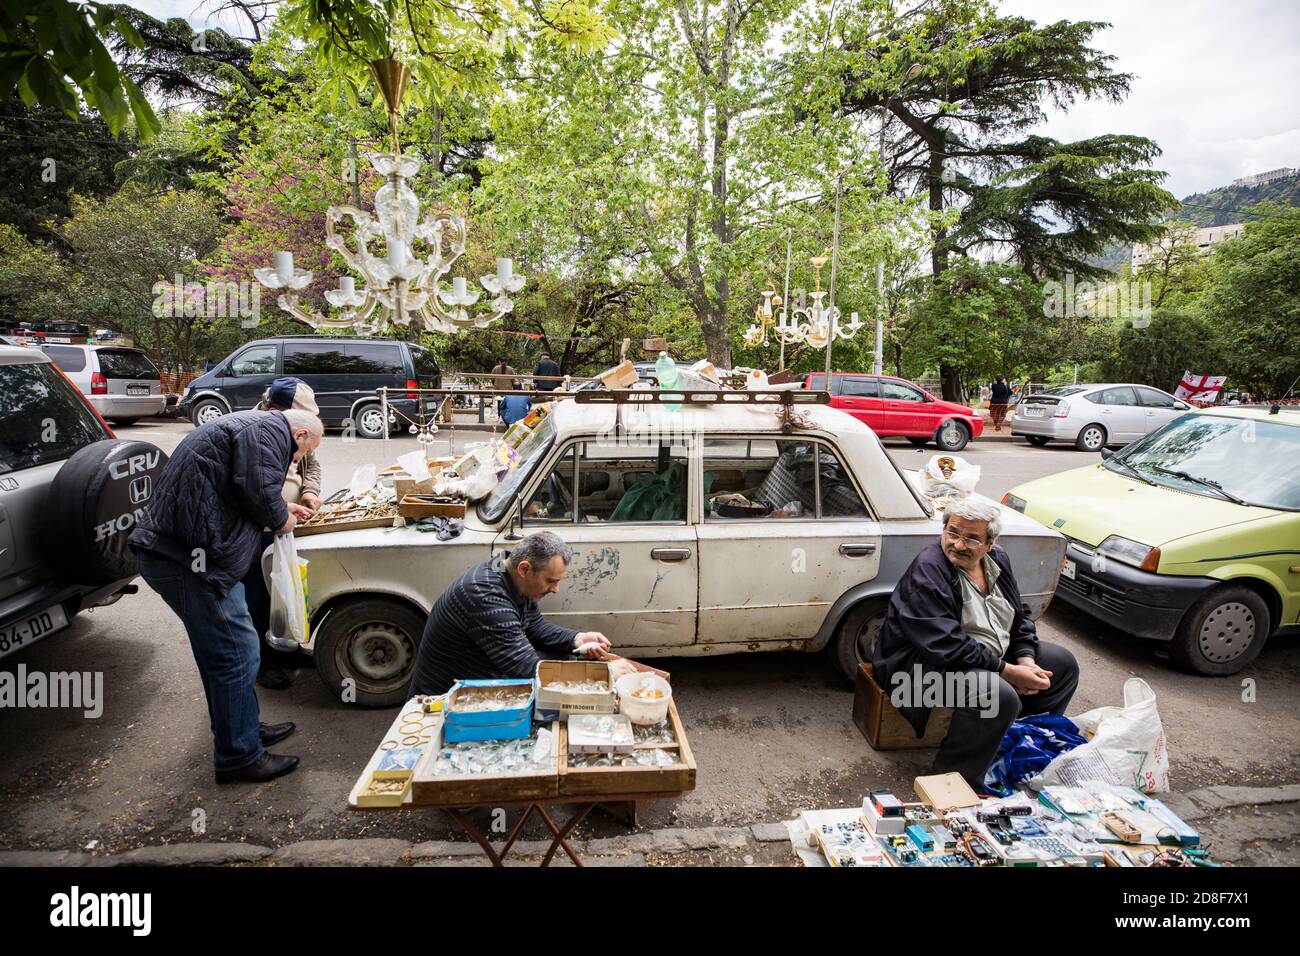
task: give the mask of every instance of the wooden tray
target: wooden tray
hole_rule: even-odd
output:
[[[638,793],[672,793],[693,790],[695,786],[696,765],[674,702],[670,699],[668,715],[677,743],[672,745],[650,745],[657,749],[676,750],[680,758],[678,765],[663,767],[570,767],[568,763],[567,724],[561,722],[559,733],[559,796],[622,794],[633,796]]]
[[[330,532],[392,526],[398,515],[395,507],[389,506],[379,514],[368,516],[368,509],[362,508],[350,502],[324,503],[320,510],[310,518],[296,526],[293,532],[295,536],[304,536]]]
[[[411,788],[410,806],[440,806],[449,807],[490,806],[496,801],[545,801],[558,796],[559,783],[558,762],[556,771],[544,773],[450,777],[436,777],[432,775],[432,767],[441,747],[441,724],[425,757],[417,766]],[[561,739],[560,725],[551,724],[559,747]]]
[[[428,495],[408,494],[402,498],[397,507],[397,513],[402,517],[418,519],[428,517],[464,518],[467,508],[466,501],[459,500],[438,499]]]

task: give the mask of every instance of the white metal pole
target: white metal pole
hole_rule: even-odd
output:
[[[825,370],[826,376],[825,380],[827,389],[831,389],[832,377],[832,349],[835,333],[834,316],[837,275],[840,220],[840,206],[843,175],[841,171],[837,177],[835,211],[833,233],[832,266],[829,295],[830,307],[827,316],[827,337]]]
[[[884,324],[883,320],[884,308],[884,265],[883,260],[877,264],[877,293],[878,299],[875,344],[873,359],[873,373],[878,375],[883,373],[883,330]]]
[[[789,288],[791,269],[792,235],[792,228],[787,228],[787,251],[785,277],[782,303],[782,307],[788,325],[790,314]],[[784,335],[777,333],[780,340],[779,365],[778,371],[784,371],[784,360],[785,340]]]

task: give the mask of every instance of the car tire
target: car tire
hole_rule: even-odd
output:
[[[1074,443],[1076,450],[1091,452],[1099,452],[1106,444],[1108,436],[1107,430],[1100,424],[1092,423],[1083,427],[1078,434]]]
[[[353,419],[356,434],[366,439],[379,439],[384,438],[388,435],[383,422],[382,406],[376,402],[360,406]]]
[[[1046,436],[1034,435],[1027,435],[1025,437],[1029,444],[1038,447],[1046,446],[1050,440],[1050,438]]]
[[[84,585],[106,584],[134,577],[138,572],[137,558],[126,542],[161,479],[168,455],[148,442],[115,439],[96,442],[79,450],[62,464],[49,487],[46,512],[40,536],[45,557],[62,579]]]
[[[205,399],[196,403],[191,410],[191,422],[196,427],[200,427],[227,413],[227,409],[220,401],[213,399]]]
[[[838,628],[836,638],[829,647],[833,659],[840,672],[851,684],[855,683],[860,664],[871,662],[873,650],[888,608],[888,601],[867,601],[856,606],[847,613]]]
[[[908,436],[907,441],[912,445],[919,448],[924,447],[930,442],[931,438],[928,436],[924,437]]]
[[[408,689],[413,676],[426,618],[406,603],[390,598],[374,597],[351,600],[330,610],[313,635],[314,659],[319,675],[327,688],[345,702],[367,707],[397,706],[408,699]]]
[[[958,452],[965,448],[970,439],[970,430],[963,424],[955,420],[948,420],[939,426],[934,435],[934,440],[940,449],[947,452]]]
[[[1226,585],[1214,589],[1194,603],[1180,623],[1170,647],[1171,657],[1183,668],[1208,676],[1224,676],[1236,673],[1253,661],[1262,650],[1271,629],[1271,617],[1266,602],[1254,589],[1243,585]]]

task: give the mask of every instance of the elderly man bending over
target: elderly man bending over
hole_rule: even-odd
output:
[[[925,688],[943,687],[942,705],[955,708],[949,732],[941,744],[935,763],[936,772],[958,771],[978,793],[1007,728],[1019,715],[1065,712],[1078,684],[1078,665],[1069,650],[1039,640],[1028,608],[1023,602],[1006,552],[994,544],[1000,531],[1001,508],[992,502],[961,499],[950,504],[944,514],[940,540],[926,547],[911,563],[893,594],[872,658],[877,678],[919,736],[923,736],[934,699]]]

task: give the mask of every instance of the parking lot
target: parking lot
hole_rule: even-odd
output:
[[[121,849],[199,838],[277,845],[308,839],[395,835],[408,839],[447,838],[452,832],[437,816],[350,813],[346,795],[393,714],[347,707],[326,692],[308,661],[287,691],[259,691],[264,721],[297,721],[298,733],[275,749],[303,757],[299,771],[264,786],[218,787],[213,783],[207,718],[200,683],[181,624],[142,582],[140,593],[77,618],[70,628],[0,664],[2,670],[103,672],[103,715],[91,720],[72,710],[22,709],[0,712],[0,848]],[[698,788],[678,803],[647,807],[643,826],[733,826],[785,819],[801,809],[856,804],[868,788],[884,785],[910,794],[912,776],[929,768],[930,752],[875,753],[850,721],[851,693],[824,654],[779,653],[652,662],[673,672],[674,692],[698,762]],[[1276,640],[1241,675],[1209,679],[1176,671],[1153,644],[1142,643],[1057,603],[1039,623],[1040,636],[1073,650],[1083,670],[1072,713],[1119,701],[1124,679],[1142,676],[1155,689],[1170,748],[1172,786],[1181,793],[1212,785],[1273,786],[1300,780],[1300,641]],[[990,441],[973,443],[961,455],[983,470],[978,490],[995,499],[1021,481],[1096,462],[1096,457],[1069,449]],[[388,461],[418,446],[406,435],[384,444],[329,435],[321,449],[326,492],[341,486],[357,464]],[[160,419],[117,430],[120,437],[148,440],[170,451],[191,428],[188,423]],[[918,468],[936,451],[891,441],[888,450],[903,468]],[[1279,861],[1300,862],[1293,826],[1274,848]],[[594,816],[581,828],[587,836],[620,832],[614,823]],[[481,436],[463,431],[446,439],[455,450]]]

